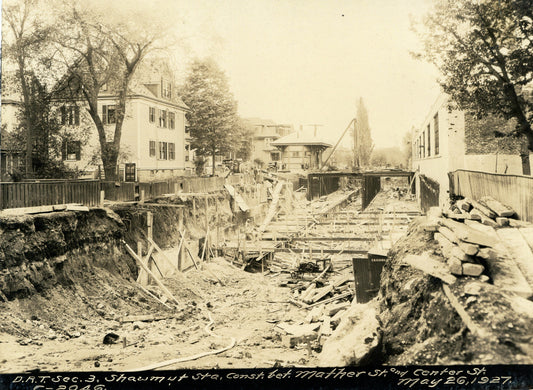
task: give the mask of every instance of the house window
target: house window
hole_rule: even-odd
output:
[[[186,162],[189,161],[189,156],[187,155],[185,155],[185,160]]]
[[[159,159],[162,160],[167,160],[168,154],[168,143],[166,142],[159,142]]]
[[[103,105],[102,108],[102,122],[105,124],[112,124],[116,123],[116,109],[115,105]]]
[[[168,154],[169,160],[175,160],[175,144],[173,143],[168,143]]]
[[[151,123],[155,123],[156,111],[155,107],[149,107],[149,122]]]
[[[293,151],[291,154],[292,157],[298,157],[300,156],[300,152],[298,151]]]
[[[165,110],[159,110],[159,126],[165,128],[167,127],[167,111]]]
[[[425,132],[423,132],[422,135],[421,139],[422,141],[422,146],[421,148],[422,152],[422,156],[420,157],[425,158],[426,154],[425,141]]]
[[[156,142],[154,141],[149,141],[149,156],[151,157],[155,157],[156,153]]]
[[[62,106],[61,109],[61,124],[64,125],[79,125],[80,123],[79,107],[77,106]]]
[[[161,81],[161,95],[162,97],[167,99],[171,99],[172,95],[172,84],[162,78]]]
[[[270,148],[272,140],[271,138],[265,138],[264,140],[265,144],[265,148],[268,148],[266,149]]]
[[[427,129],[427,143],[428,143],[427,148],[427,152],[428,158],[431,154],[431,148],[430,133],[431,135],[430,128],[430,124],[428,124]]]
[[[80,161],[81,159],[81,142],[79,141],[63,141],[62,148],[62,159],[65,161]]]
[[[434,131],[435,155],[438,155],[439,153],[439,123],[438,112],[437,112],[434,117]]]
[[[168,114],[169,124],[169,128],[171,129],[175,129],[175,113],[173,112],[169,112]]]

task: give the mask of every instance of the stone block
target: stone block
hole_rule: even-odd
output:
[[[462,265],[463,271],[462,269],[463,275],[474,276],[479,276],[483,273],[484,269],[483,265],[478,264],[468,263],[463,263]]]

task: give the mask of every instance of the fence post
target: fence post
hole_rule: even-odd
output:
[[[147,234],[149,239],[153,239],[153,216],[152,212],[148,211],[147,214]]]

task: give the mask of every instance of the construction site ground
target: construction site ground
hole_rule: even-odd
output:
[[[186,361],[160,367],[167,370],[190,368],[233,368],[317,366],[318,352],[311,349],[310,344],[300,344],[291,348],[282,341],[283,332],[276,328],[277,323],[302,324],[309,311],[289,303],[294,296],[294,285],[286,284],[294,275],[279,268],[279,261],[274,256],[270,271],[248,272],[221,257],[212,259],[197,269],[171,275],[162,280],[179,302],[178,308],[168,302],[166,307],[141,290],[138,285],[104,270],[95,269],[79,283],[69,287],[59,286],[27,298],[0,303],[1,350],[9,352],[9,356],[2,356],[0,362],[1,372],[21,372],[38,369],[44,371],[125,371],[142,369],[152,364],[180,358]],[[376,237],[376,224],[366,217],[366,223],[356,223],[348,228],[340,222],[359,218],[360,200],[347,201],[346,192],[340,191],[324,199],[308,202],[301,199],[289,218],[306,220],[309,225],[292,228],[307,237],[323,235],[325,229],[331,237],[335,235],[331,230],[338,230],[340,235],[368,237],[368,241],[357,241],[358,248],[368,248],[377,244],[388,246],[392,240],[406,228],[409,217],[379,224],[379,229],[390,232],[389,237]],[[405,210],[409,213],[416,212],[413,200],[399,200],[395,191],[379,193],[373,204],[377,213]],[[350,264],[352,255],[331,255],[333,270],[325,276],[329,279],[344,275],[353,275]],[[309,217],[325,210],[330,212],[336,207],[345,214],[329,214],[321,224]],[[271,227],[280,230],[294,224],[281,213]],[[344,241],[324,244],[322,248],[334,248],[340,251],[354,245]],[[123,322],[139,316],[152,316],[150,321]],[[198,355],[219,351],[229,347],[226,351],[190,360]],[[306,283],[316,275],[303,275],[302,283]],[[294,256],[291,260],[296,263],[304,258],[302,254]],[[103,344],[106,334],[113,343]],[[158,295],[157,288],[148,288]],[[365,236],[365,228],[372,232]],[[285,258],[291,253],[280,253]],[[353,280],[349,288],[353,292]],[[307,246],[301,251],[307,253]]]

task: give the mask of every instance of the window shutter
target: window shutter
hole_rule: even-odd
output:
[[[64,125],[66,124],[66,106],[61,106],[60,112],[61,116],[61,124]]]
[[[64,139],[62,142],[61,151],[62,159],[63,161],[67,159],[67,143]]]
[[[107,105],[103,105],[102,108],[102,120],[104,124],[107,124]]]
[[[79,106],[75,106],[75,125],[79,125],[80,123],[80,113]]]
[[[75,146],[76,160],[79,161],[81,160],[81,142],[79,141],[75,141],[74,144]]]

